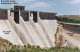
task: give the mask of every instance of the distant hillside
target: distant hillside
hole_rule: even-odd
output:
[[[57,16],[57,18],[65,18],[77,20],[80,20],[80,15],[63,15],[61,16]]]
[[[80,15],[63,15],[61,16],[57,16],[57,20],[62,22],[73,23],[80,23]]]

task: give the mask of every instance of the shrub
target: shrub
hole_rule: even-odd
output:
[[[25,46],[27,45],[25,45],[22,47],[12,46],[14,47],[7,49],[7,51],[5,52],[80,52],[80,50],[77,48],[72,48],[62,47],[58,48],[60,47],[54,47],[45,49],[41,49],[40,46],[32,46],[28,44],[27,46],[31,46],[29,48]],[[31,49],[31,47],[32,47],[32,48]],[[35,49],[35,47],[36,47],[36,48]]]

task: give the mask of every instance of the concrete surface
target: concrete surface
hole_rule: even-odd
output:
[[[10,24],[11,23],[7,20],[0,20],[0,36],[4,38],[5,39],[9,40],[11,43],[18,45],[22,44],[22,42],[14,30]]]

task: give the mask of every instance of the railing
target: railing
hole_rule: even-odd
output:
[[[53,44],[51,40],[50,39],[49,35],[46,30],[42,23],[43,23],[40,18],[39,16],[38,18],[38,22],[45,33],[48,40],[51,46],[53,47]]]

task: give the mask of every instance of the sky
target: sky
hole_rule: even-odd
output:
[[[57,13],[57,15],[80,15],[80,0],[15,0],[18,3],[17,5],[22,5],[25,6],[25,8],[26,10],[43,11],[43,12],[53,12],[53,13]],[[10,8],[13,7],[13,4],[2,4],[0,3],[0,8],[5,8],[5,9],[9,9]],[[16,5],[15,3],[14,5]],[[1,1],[0,2],[1,2]]]

